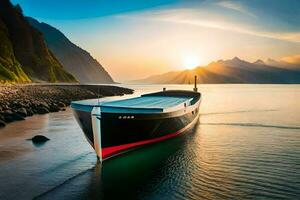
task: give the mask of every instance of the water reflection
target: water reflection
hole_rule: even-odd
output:
[[[44,146],[47,142],[48,141],[38,142],[39,143],[31,141],[32,145],[35,147],[40,147]]]
[[[182,136],[159,143],[146,146],[126,153],[100,163],[95,161],[94,166],[73,177],[62,184],[51,190],[38,196],[37,199],[58,199],[62,197],[65,199],[139,199],[151,196],[151,192],[156,185],[163,180],[167,180],[169,175],[175,173],[179,169],[184,170],[189,164],[182,164],[182,160],[179,160],[182,156],[186,154],[186,151],[190,151],[189,144],[194,139],[196,126],[195,128],[188,131]]]
[[[138,199],[141,194],[136,191],[143,191],[149,180],[157,179],[163,179],[163,175],[167,173],[161,171],[162,169],[166,170],[165,166],[169,159],[177,153],[182,153],[187,147],[188,149],[187,142],[194,135],[195,129],[192,129],[180,137],[175,138],[159,143],[146,146],[116,157],[103,162],[103,164],[99,163],[96,164],[90,186],[89,195],[88,195],[90,199],[99,199],[99,197],[107,199]],[[172,170],[171,165],[169,170]]]

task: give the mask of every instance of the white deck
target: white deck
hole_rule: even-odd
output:
[[[122,100],[109,102],[105,102],[101,104],[101,107],[109,107],[126,108],[145,109],[163,109],[173,107],[185,102],[189,100],[191,98],[181,97],[170,97],[152,96],[149,96],[145,97],[140,97]]]
[[[81,109],[85,110],[88,106],[91,110],[93,106],[101,107],[101,112],[111,112],[116,113],[120,112],[121,113],[125,112],[136,113],[151,113],[166,112],[175,110],[189,106],[192,99],[191,97],[179,97],[157,96],[142,96],[120,100],[104,101],[99,102],[95,99],[91,100],[86,100],[74,102],[72,104],[72,108],[76,107],[77,109]]]
[[[102,111],[109,112],[125,112],[142,113],[159,112],[163,112],[170,111],[176,109],[182,108],[186,105],[187,107],[192,99],[193,98],[181,97],[176,97],[156,96],[142,96],[144,97],[139,97],[122,100],[107,102],[103,102],[100,106]]]

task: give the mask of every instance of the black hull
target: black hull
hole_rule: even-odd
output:
[[[103,148],[142,141],[160,137],[176,132],[185,127],[194,120],[198,116],[198,112],[190,112],[180,116],[170,116],[165,118],[158,116],[154,115],[135,115],[135,119],[126,119],[118,120],[119,114],[103,113],[101,119],[101,133],[109,133],[107,134],[102,134],[102,146]],[[121,115],[130,115],[130,113],[126,114]]]
[[[101,116],[96,117],[100,124],[101,130],[101,155],[103,159],[107,158],[146,144],[157,142],[177,136],[183,133],[194,126],[198,120],[199,115],[200,95],[199,98],[195,100],[194,104],[183,110],[165,113],[146,113],[142,114],[134,113],[101,113]],[[84,110],[74,109],[74,114],[86,137],[90,144],[96,149],[94,145],[94,139],[92,113],[91,109],[83,111]]]

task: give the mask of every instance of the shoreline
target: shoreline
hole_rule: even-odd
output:
[[[28,117],[38,114],[44,114],[54,112],[64,111],[65,107],[69,106],[72,101],[95,98],[100,98],[110,96],[121,96],[127,94],[132,94],[134,90],[116,86],[106,85],[72,84],[60,84],[54,83],[52,84],[0,84],[0,128],[6,126],[7,123],[10,123],[15,121],[24,120]]]

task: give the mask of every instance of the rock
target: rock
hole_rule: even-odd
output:
[[[60,108],[55,104],[51,104],[53,105],[50,105],[49,111],[52,112],[56,112],[60,111]]]
[[[2,113],[2,114],[5,118],[6,115],[10,115],[14,113],[10,110],[8,108],[6,111],[5,109]]]
[[[61,111],[66,111],[66,109],[64,108],[62,108]]]
[[[15,108],[21,108],[25,106],[23,103],[24,102],[18,101],[14,101],[13,103],[12,101],[12,106]]]
[[[31,139],[33,143],[43,143],[49,140],[50,140],[50,139],[42,135],[37,135],[32,138]]]
[[[20,115],[16,113],[13,113],[11,116],[13,117],[13,121],[25,120],[25,118]]]
[[[30,108],[28,109],[27,110],[27,116],[32,116],[34,113]]]
[[[62,102],[58,102],[58,104],[56,104],[60,107],[66,107],[66,105]]]
[[[15,121],[24,120],[25,120],[25,118],[16,113],[7,114],[7,112],[4,116],[4,121],[7,123]]]
[[[26,117],[27,115],[27,110],[24,108],[21,108],[17,109],[16,113],[23,117]]]
[[[41,103],[40,102],[38,106],[40,107],[43,107],[49,110],[49,106],[46,102],[42,102]]]
[[[2,121],[5,121],[7,123],[14,121],[13,117],[12,116],[13,112],[10,110],[4,110],[2,113],[2,117],[4,120]]]
[[[15,121],[14,120],[12,116],[10,115],[6,115],[5,117],[4,115],[4,121],[7,123]]]
[[[43,114],[51,112],[64,111],[68,105],[69,106],[71,101],[100,97],[109,95],[116,94],[120,95],[124,93],[132,93],[132,91],[123,88],[117,89],[117,87],[110,86],[97,86],[75,85],[32,85],[28,86],[16,85],[10,85],[3,88],[0,87],[0,120],[6,124],[10,122],[18,120],[22,120],[26,117],[35,114]],[[97,94],[101,91],[100,95]],[[101,90],[97,89],[101,87]]]
[[[3,121],[4,121],[4,118],[0,112],[0,120]]]
[[[0,120],[0,127],[4,127],[6,124],[4,121]]]
[[[49,110],[45,107],[38,107],[37,109],[37,113],[40,114],[44,114],[49,113]]]

